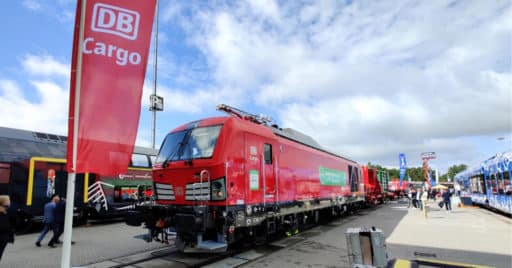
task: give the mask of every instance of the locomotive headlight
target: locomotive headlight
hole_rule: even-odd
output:
[[[211,199],[214,200],[224,200],[226,195],[226,190],[224,178],[220,178],[222,179],[218,179],[211,182]]]
[[[222,183],[216,181],[212,183],[212,192],[214,196],[218,198],[222,198],[223,196],[222,187]]]
[[[246,213],[249,217],[252,213],[252,209],[251,205],[247,205],[246,208]]]

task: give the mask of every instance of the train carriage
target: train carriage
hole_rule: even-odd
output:
[[[512,175],[512,151],[500,153],[482,162],[480,167],[471,169],[457,174],[455,177],[455,181],[465,188],[466,192],[470,195],[473,203],[476,204],[494,209],[498,211],[512,215],[512,185],[510,179]]]
[[[267,121],[263,118],[249,114],[229,106],[221,105],[219,109],[229,113],[231,117],[210,118],[183,125],[170,132],[164,140],[154,167],[153,177],[157,207],[140,207],[142,214],[133,214],[127,218],[127,224],[138,225],[144,220],[149,227],[153,224],[148,219],[162,218],[177,232],[176,247],[188,252],[213,252],[226,250],[227,246],[243,238],[264,239],[269,235],[282,230],[288,235],[298,232],[299,226],[308,222],[318,222],[324,214],[339,214],[362,205],[364,201],[364,188],[359,165],[354,161],[327,151],[311,138],[297,131],[267,125]]]
[[[67,175],[65,164],[66,147],[67,137],[59,135],[0,127],[0,194],[8,194],[11,198],[13,211],[15,211],[19,222],[18,226],[20,230],[28,229],[33,222],[42,222],[44,204],[48,202],[52,194],[66,195]],[[85,222],[90,214],[103,216],[116,214],[120,214],[118,207],[134,203],[132,202],[120,202],[115,199],[115,193],[123,190],[119,185],[119,177],[109,178],[86,173],[77,175],[75,196],[74,215],[79,222]],[[152,149],[135,147],[134,158],[145,157],[148,164],[144,167],[130,166],[128,173],[120,176],[125,176],[123,182],[125,186],[136,187],[143,184],[151,190],[151,156],[157,155]],[[136,181],[131,178],[137,176],[142,178]]]

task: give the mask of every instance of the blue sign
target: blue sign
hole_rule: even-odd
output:
[[[399,156],[399,164],[400,170],[399,168],[400,182],[400,188],[402,185],[402,183],[406,173],[406,158],[404,153],[400,153]]]
[[[434,180],[432,175],[434,175],[430,172],[428,173],[429,177],[430,183],[432,187],[436,185],[436,181]]]

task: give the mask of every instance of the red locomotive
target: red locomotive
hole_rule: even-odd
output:
[[[400,185],[400,182],[398,178],[393,178],[388,184],[388,194],[390,199],[394,199],[399,198],[406,196],[406,194],[408,187],[409,183],[406,181],[402,181],[402,185]]]
[[[378,179],[378,170],[373,168],[369,168],[368,166],[362,166],[362,173],[364,182],[364,186],[365,200],[367,204],[376,204],[384,202],[385,195],[382,187]]]
[[[168,134],[163,143],[153,169],[154,190],[157,206],[142,208],[145,212],[131,215],[126,219],[129,225],[139,225],[143,220],[151,227],[150,220],[163,219],[167,225],[176,231],[176,246],[187,252],[213,252],[226,250],[227,246],[243,238],[263,240],[269,235],[283,230],[288,235],[296,233],[302,224],[318,222],[322,217],[340,214],[364,204],[364,188],[359,165],[354,161],[325,150],[310,137],[291,129],[284,129],[269,124],[270,120],[261,116],[253,115],[225,105],[219,105],[218,109],[228,113],[233,116],[210,118],[189,123],[175,129]]]

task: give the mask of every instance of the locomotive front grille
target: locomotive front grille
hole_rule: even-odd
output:
[[[185,194],[186,194],[185,199],[185,200],[189,201],[198,200],[210,200],[210,187],[209,182],[205,182],[201,183],[191,183],[186,185]]]
[[[175,200],[175,196],[174,192],[173,187],[172,185],[159,183],[155,183],[155,191],[157,199],[162,200]]]

